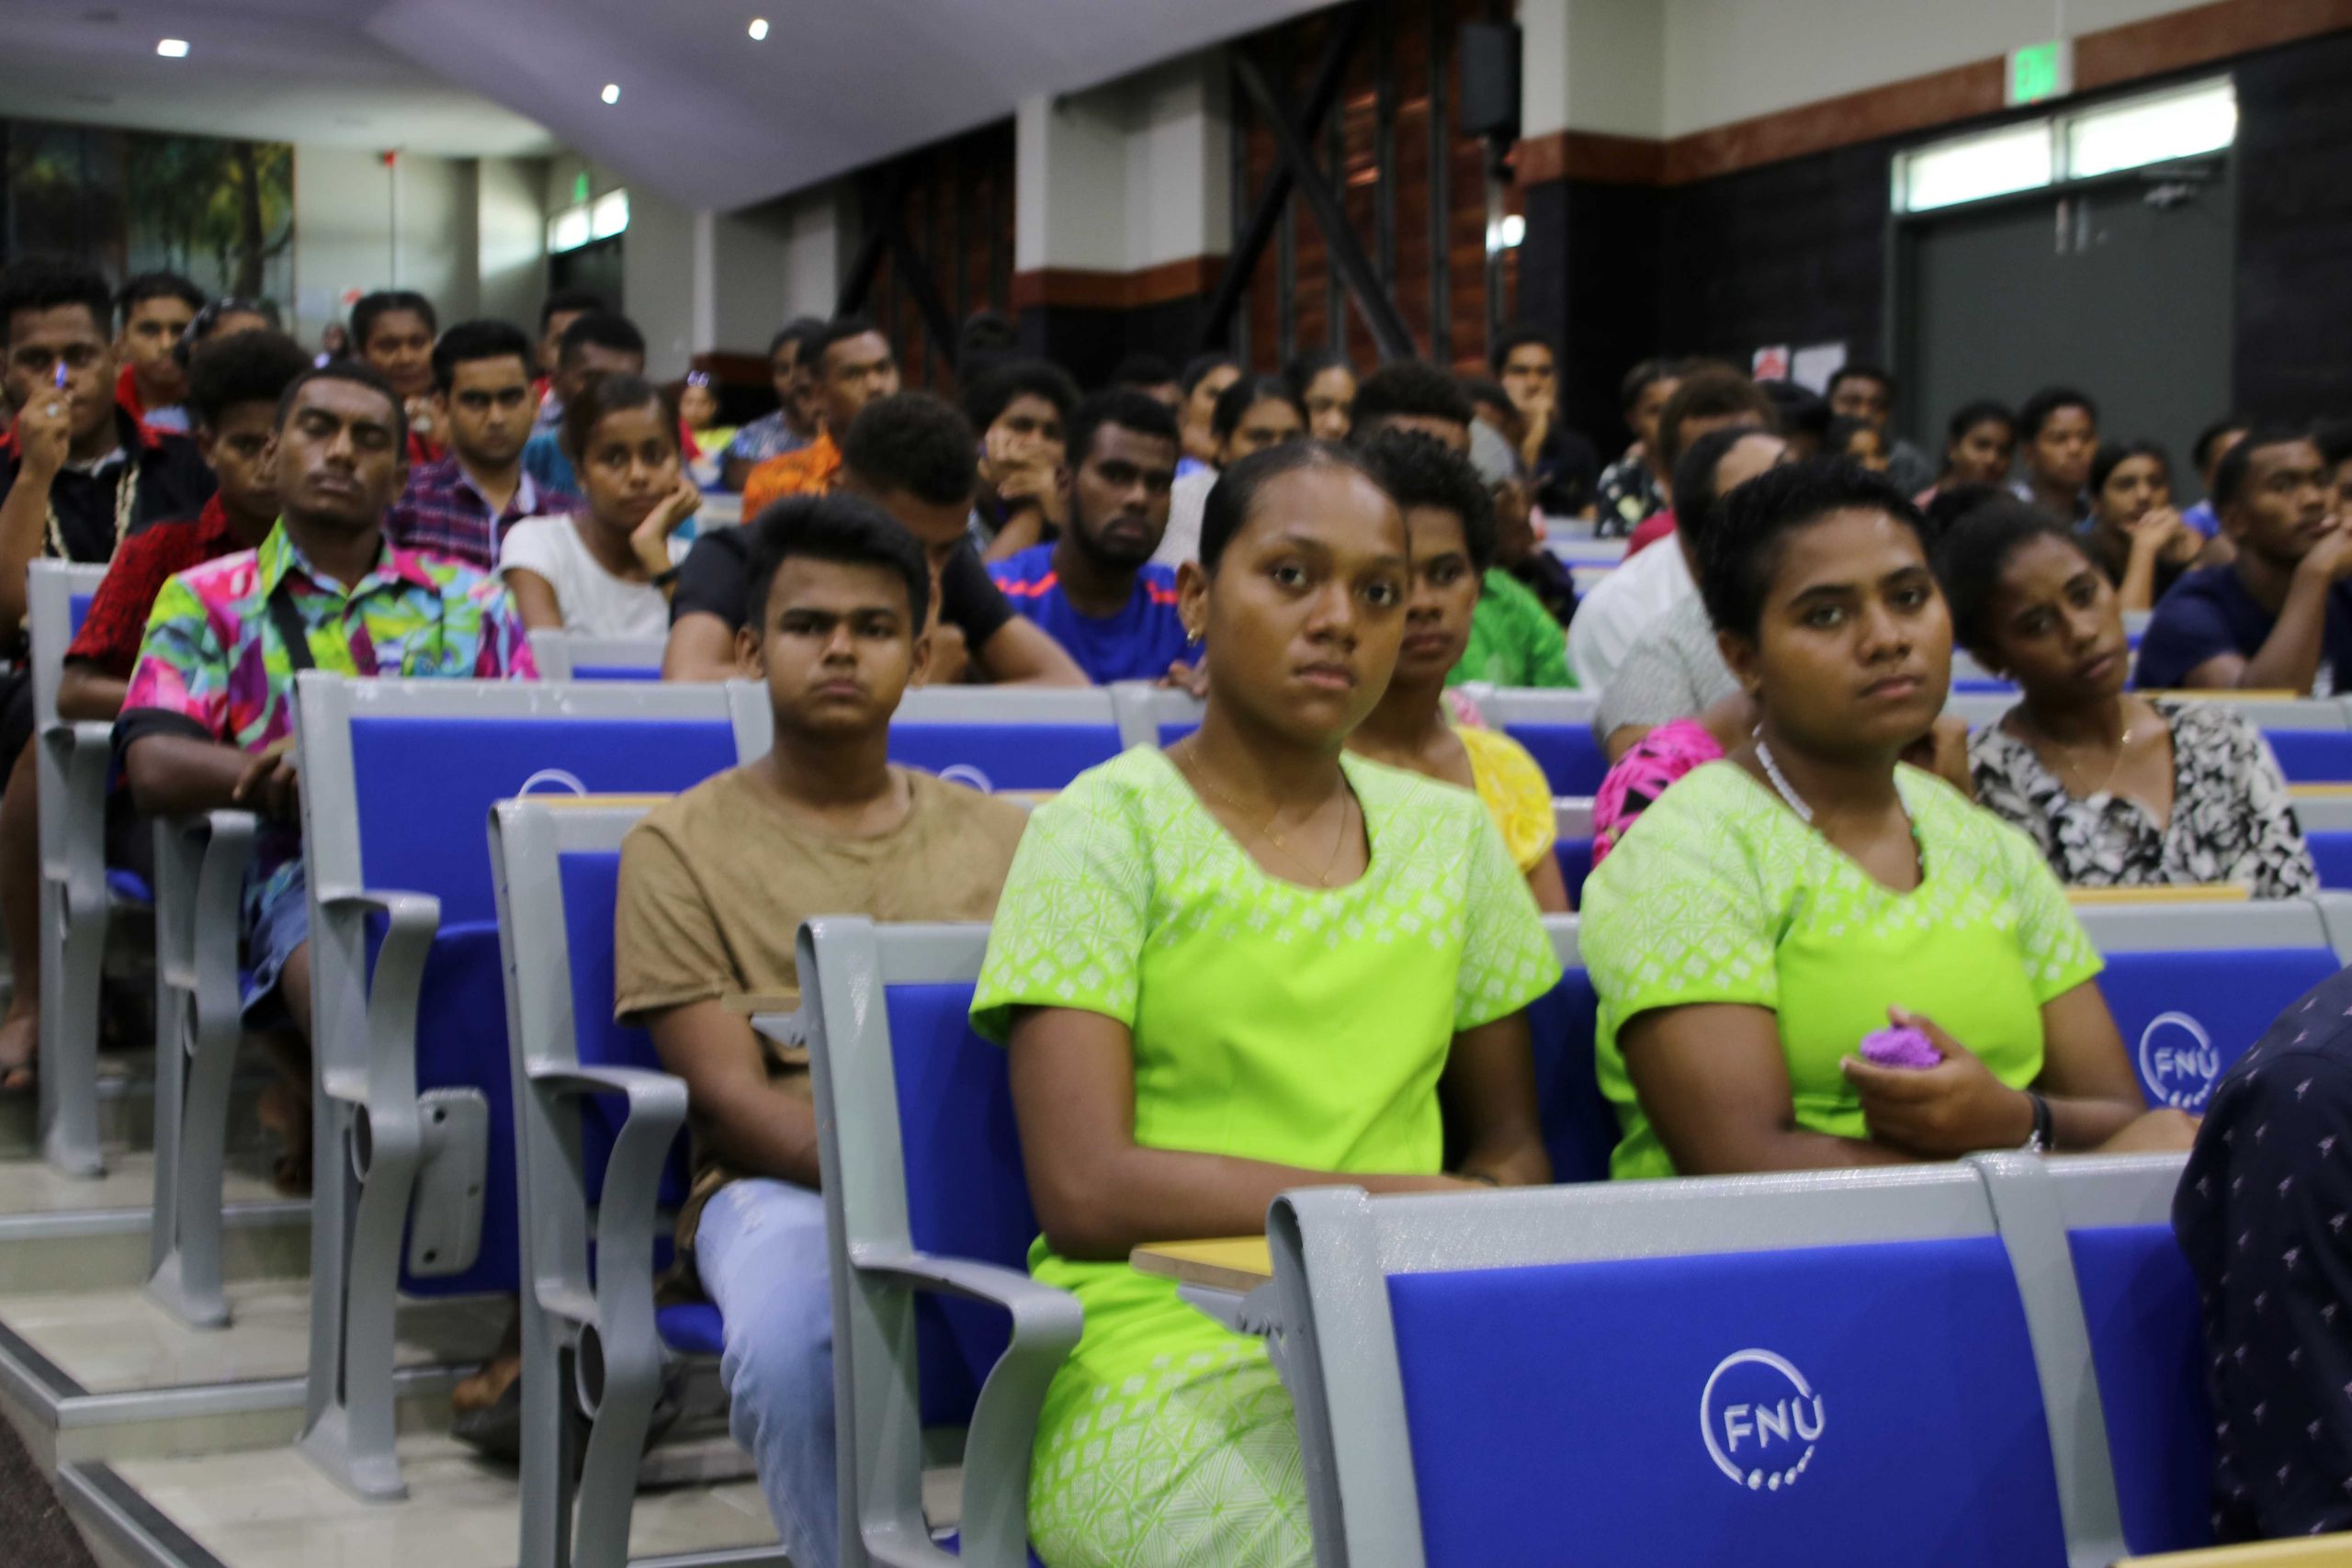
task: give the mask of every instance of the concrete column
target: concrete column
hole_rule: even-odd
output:
[[[1523,141],[1519,158],[1528,229],[1520,254],[1519,314],[1551,333],[1560,355],[1562,408],[1569,423],[1588,434],[1608,457],[1624,439],[1615,390],[1627,367],[1657,350],[1661,319],[1658,289],[1666,77],[1664,6],[1656,0],[1521,0]]]

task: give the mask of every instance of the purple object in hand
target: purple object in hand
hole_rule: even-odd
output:
[[[1887,1028],[1867,1034],[1860,1043],[1860,1052],[1862,1058],[1877,1066],[1904,1068],[1925,1068],[1939,1066],[1942,1059],[1940,1052],[1924,1032],[1915,1027],[1905,1025]]]

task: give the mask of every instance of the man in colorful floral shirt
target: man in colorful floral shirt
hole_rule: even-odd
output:
[[[249,1023],[307,1036],[311,1018],[307,888],[299,835],[299,797],[292,730],[295,673],[308,668],[361,677],[533,678],[525,631],[499,580],[474,568],[389,545],[383,516],[405,481],[406,422],[401,400],[375,372],[343,361],[306,373],[289,387],[277,418],[275,472],[280,520],[257,549],[227,555],[170,579],[156,600],[116,729],[116,746],[134,802],[144,815],[167,816],[240,807],[263,818],[243,904],[248,964],[243,998]],[[280,1185],[298,1190],[308,1180],[309,1051],[298,1043],[280,1057],[287,1083],[272,1099],[291,1147],[279,1168]]]

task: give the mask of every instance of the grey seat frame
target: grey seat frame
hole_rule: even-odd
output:
[[[528,640],[537,671],[543,682],[570,682],[579,668],[628,669],[660,672],[666,646],[665,639],[603,637],[556,627],[531,630]]]
[[[1022,1568],[1027,1562],[1027,1495],[1032,1450],[1045,1393],[1081,1333],[1082,1312],[1075,1297],[1001,1264],[922,1253],[911,1244],[899,1108],[884,994],[890,985],[975,981],[987,943],[986,925],[879,926],[860,917],[811,920],[799,935],[798,967],[816,1098],[834,1307],[834,1354],[843,1568],[945,1568],[958,1562],[985,1568]],[[922,1506],[922,1429],[915,1307],[921,1295],[942,1293],[990,1303],[1011,1313],[1011,1343],[984,1382],[967,1433],[960,1553],[949,1554],[933,1542]]]
[[[1294,1191],[1276,1200],[1268,1218],[1279,1319],[1276,1357],[1296,1406],[1318,1564],[1325,1568],[1404,1568],[1423,1561],[1419,1510],[1386,1279],[1393,1274],[2002,1235],[1985,1183],[1973,1168],[1947,1165],[1887,1169],[1582,1185],[1482,1193],[1371,1197],[1354,1187]],[[2017,1276],[2050,1429],[2062,1519],[2074,1568],[2103,1568],[2120,1552],[2112,1477],[2104,1471],[2104,1427],[2097,1429],[2098,1466],[2086,1462],[2081,1408],[2052,1398],[2071,1360],[2078,1369],[2087,1353],[2079,1303],[2048,1270],[2019,1258],[2018,1239],[2003,1234]]]
[[[438,898],[413,891],[368,886],[363,874],[350,728],[356,716],[646,719],[732,718],[729,694],[719,688],[625,682],[548,682],[345,678],[309,671],[297,678],[298,728],[311,921],[315,1168],[312,1216],[311,1351],[300,1450],[329,1476],[361,1497],[393,1500],[406,1495],[394,1446],[393,1329],[404,1232],[420,1174],[430,1153],[416,1079],[416,1010],[425,959],[441,920]],[[369,982],[368,922],[379,915],[387,923]],[[736,727],[739,760],[765,748],[751,747]]]

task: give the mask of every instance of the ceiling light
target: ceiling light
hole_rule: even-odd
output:
[[[156,46],[156,52],[159,56],[175,59],[186,58],[189,52],[189,45],[186,39],[166,38],[159,40]]]
[[[616,105],[619,100],[620,89],[617,84],[607,84],[604,87],[601,94],[602,101],[607,105]]]
[[[769,33],[769,22],[763,17],[752,18],[749,26],[749,37],[755,41],[766,39]]]

